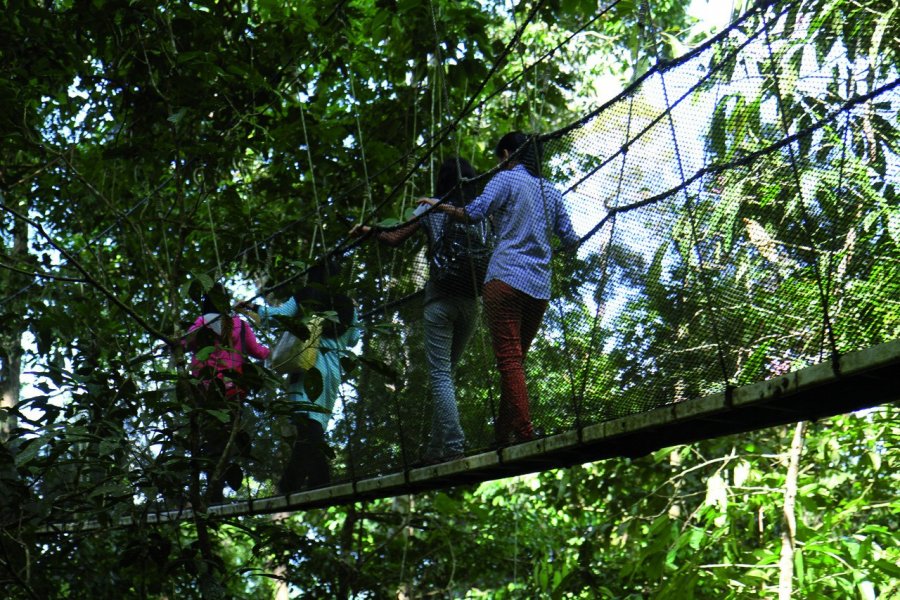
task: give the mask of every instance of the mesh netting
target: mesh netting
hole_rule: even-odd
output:
[[[540,138],[542,175],[564,193],[566,209],[582,242],[576,252],[554,257],[552,298],[525,365],[532,420],[539,435],[549,435],[758,381],[897,337],[898,330],[896,240],[871,225],[897,175],[898,162],[892,154],[878,170],[867,164],[873,141],[866,133],[868,118],[894,119],[899,105],[895,80],[872,84],[832,39],[833,51],[818,55],[805,44],[811,20],[783,5],[755,7],[717,39],[673,63],[657,66],[621,95],[571,126]],[[367,330],[361,353],[382,358],[384,369],[361,368],[344,387],[343,405],[328,435],[337,453],[335,477],[341,480],[400,470],[419,463],[432,421],[428,369],[424,356],[423,297],[417,293],[429,275],[426,253],[380,250],[379,286],[384,296],[364,300],[368,319],[383,326]],[[480,321],[455,373],[457,399],[468,452],[494,448],[500,391],[488,327]],[[492,172],[476,180],[481,189],[498,173]]]
[[[882,131],[896,130],[900,99],[896,68],[879,76],[848,55],[840,36],[817,35],[816,46],[808,43],[815,20],[792,3],[760,3],[712,40],[674,62],[658,64],[621,94],[565,129],[530,138],[527,145],[545,182],[558,190],[579,243],[553,255],[549,304],[524,364],[531,417],[536,436],[549,436],[763,380],[896,338],[900,332],[898,249],[900,230],[895,191],[900,163]],[[433,408],[424,324],[430,263],[426,249],[411,242],[397,250],[355,238],[334,251],[352,266],[345,278],[346,289],[377,289],[377,294],[354,297],[361,319],[361,341],[342,356],[342,383],[323,441],[308,445],[309,453],[327,452],[331,484],[405,470],[421,463],[432,426]],[[176,394],[161,385],[155,399],[163,417],[140,408],[124,429],[144,470],[145,495],[180,500],[167,491],[183,488],[186,475],[199,476],[189,459],[203,453],[199,424],[178,413],[195,393],[182,377]],[[461,355],[453,377],[466,454],[495,448],[501,390],[491,338],[479,300],[473,334]],[[254,447],[238,461],[253,485],[240,487],[235,497],[272,495],[295,433],[290,402],[275,384],[252,394],[242,410],[241,425]],[[171,385],[172,365],[145,366],[142,374]],[[498,169],[467,182],[479,194],[502,172]],[[200,405],[207,416],[230,426],[230,415]],[[242,444],[238,434],[225,443]]]

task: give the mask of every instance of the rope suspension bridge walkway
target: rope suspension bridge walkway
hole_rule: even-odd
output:
[[[773,379],[611,420],[501,449],[477,453],[439,464],[413,467],[401,472],[367,477],[291,494],[235,501],[209,507],[206,511],[210,516],[227,517],[293,511],[419,492],[580,464],[613,457],[638,457],[664,447],[804,420],[814,420],[898,400],[896,369],[900,363],[900,343],[894,342],[841,356],[836,370],[830,362],[812,366]],[[148,524],[182,520],[192,516],[191,509],[145,513],[141,520]],[[63,526],[63,530],[91,529],[98,524],[89,522]],[[124,518],[121,525],[136,523],[133,518]]]
[[[464,457],[423,466],[418,453],[430,425],[428,374],[423,355],[421,288],[427,268],[423,255],[396,250],[388,266],[375,246],[348,240],[336,251],[355,261],[350,283],[374,277],[382,296],[356,299],[368,319],[327,435],[334,452],[330,485],[280,496],[267,484],[246,487],[206,512],[221,517],[291,511],[475,482],[620,456],[639,456],[663,447],[803,420],[812,420],[897,401],[900,360],[900,243],[895,196],[900,160],[873,131],[873,122],[897,123],[900,95],[896,68],[885,77],[872,77],[836,43],[830,51],[816,53],[806,45],[812,21],[790,2],[759,2],[717,36],[672,62],[659,62],[616,97],[560,130],[539,136],[541,173],[561,191],[580,244],[575,252],[554,257],[553,299],[526,362],[532,418],[540,433],[533,441],[496,448],[492,426],[497,414],[497,380],[486,330],[480,326],[456,370],[457,401],[468,448]],[[146,501],[120,523],[158,523],[189,518],[191,510]],[[59,526],[64,530],[96,527],[89,522]],[[321,219],[328,222],[327,205],[316,202]],[[375,204],[368,215],[373,223],[384,204]],[[469,182],[483,187],[494,172]],[[255,423],[271,435],[258,414]]]

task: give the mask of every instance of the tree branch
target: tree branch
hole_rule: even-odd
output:
[[[796,518],[795,507],[799,474],[799,466],[803,445],[806,422],[802,421],[796,424],[792,441],[788,456],[789,460],[784,491],[784,504],[783,508],[784,524],[781,536],[782,541],[779,565],[780,570],[778,591],[780,600],[790,600],[792,593],[793,571],[793,564],[796,542]]]
[[[32,226],[51,246],[62,254],[84,277],[86,282],[96,288],[143,328],[146,332],[168,345],[175,343],[168,337],[148,323],[129,306],[122,301],[111,291],[102,284],[90,273],[81,264],[70,251],[54,240],[45,230],[41,224],[2,203],[0,208],[14,217]]]

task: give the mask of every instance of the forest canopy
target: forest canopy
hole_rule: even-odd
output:
[[[743,24],[704,53],[689,54],[720,32],[696,17],[713,1],[555,0],[508,2],[375,0],[136,2],[5,2],[0,22],[0,219],[0,579],[9,598],[258,598],[290,593],[299,597],[641,598],[891,597],[900,593],[897,405],[557,470],[416,495],[279,515],[206,519],[186,423],[195,415],[228,421],[192,398],[181,342],[204,294],[223,282],[236,299],[283,299],[298,277],[335,249],[345,250],[344,282],[367,319],[360,342],[345,364],[347,401],[328,434],[341,443],[333,462],[346,479],[405,465],[427,428],[427,375],[417,353],[422,343],[416,300],[385,310],[422,286],[424,256],[350,241],[356,224],[394,226],[408,218],[417,197],[434,195],[438,167],[447,156],[463,156],[483,175],[495,168],[494,143],[507,130],[545,134],[546,175],[556,184],[595,178],[569,195],[577,232],[587,240],[575,257],[555,259],[554,303],[528,360],[536,419],[547,434],[766,379],[900,337],[900,269],[898,9],[888,0],[733,3],[730,16]],[[243,417],[253,432],[252,448],[229,498],[274,495],[287,410],[282,381],[269,369],[258,365],[245,374],[254,388]],[[492,356],[481,332],[460,364],[460,406],[473,450],[490,447]],[[201,509],[181,524],[147,525],[148,512],[189,507]],[[642,213],[613,210],[657,195],[664,199]],[[687,184],[687,177],[710,165],[730,165]],[[58,527],[90,522],[86,531]]]

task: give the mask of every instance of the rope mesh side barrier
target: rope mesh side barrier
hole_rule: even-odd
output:
[[[733,198],[721,203],[715,191],[723,177],[737,177],[768,157],[777,156],[792,143],[809,139],[855,108],[892,93],[897,82],[889,82],[871,94],[831,101],[834,108],[809,126],[763,140],[761,146],[707,163],[703,140],[682,152],[672,142],[673,131],[690,122],[694,131],[684,136],[696,139],[704,124],[697,122],[728,108],[720,104],[703,114],[687,100],[709,102],[706,89],[680,74],[704,63],[703,76],[720,66],[707,58],[717,52],[733,63],[748,62],[751,57],[766,57],[765,26],[750,17],[772,11],[762,22],[777,23],[790,6],[759,3],[717,40],[721,43],[676,64],[661,64],[655,74],[665,73],[681,103],[664,101],[667,94],[658,81],[645,77],[625,96],[571,129],[543,136],[549,180],[566,190],[571,214],[584,215],[585,227],[595,227],[606,199],[615,196],[603,188],[623,187],[623,209],[614,213],[616,226],[602,243],[587,236],[579,256],[598,257],[608,247],[612,257],[638,246],[647,273],[639,276],[620,264],[613,267],[616,289],[606,306],[666,300],[647,292],[661,286],[651,278],[677,271],[679,262],[696,280],[682,282],[684,321],[667,343],[647,354],[674,360],[668,374],[660,374],[661,385],[651,392],[643,380],[655,367],[637,363],[623,367],[618,377],[605,376],[621,388],[615,392],[585,383],[585,397],[576,401],[585,407],[586,418],[614,417],[723,389],[723,381],[745,382],[765,374],[758,371],[751,376],[746,361],[764,362],[783,355],[803,355],[808,363],[818,354],[803,346],[810,331],[806,319],[782,313],[785,299],[778,296],[754,298],[755,308],[771,318],[748,325],[754,337],[765,340],[766,355],[730,333],[745,329],[746,295],[732,289],[734,273],[729,271],[728,261],[749,254],[756,256],[759,277],[774,267],[765,244],[797,244],[795,240],[758,239],[753,218],[731,214],[730,231],[723,230],[723,212],[740,209]],[[568,326],[605,341],[614,356],[618,345],[635,335],[623,323],[615,326],[616,311],[608,311],[595,327],[582,317],[586,303],[591,315],[603,312],[598,303],[586,300],[603,293],[589,284],[575,290],[557,291],[553,299],[566,308],[545,318],[544,329],[536,344],[564,349],[554,359],[551,351],[540,353],[542,364],[530,365],[533,417],[550,433],[576,428],[576,412],[567,397],[572,386],[558,380],[544,381],[538,374],[568,372],[564,332]],[[596,138],[588,143],[593,128],[613,130],[616,122],[626,123],[627,104],[652,97],[659,107],[640,117],[639,132],[625,143],[606,152],[598,151]],[[472,388],[461,382],[460,412],[482,427],[466,426],[468,442],[475,449],[491,448],[490,415],[486,415],[464,396]],[[652,162],[653,169],[664,171],[651,178],[640,167],[619,177],[611,176],[609,156],[671,156],[671,160]],[[414,328],[399,335],[396,343],[404,347],[421,344],[421,329],[415,329],[419,305],[401,305],[395,299],[391,305],[395,321]],[[694,251],[701,258],[697,264],[665,244],[678,240],[673,234],[656,236],[649,232],[672,232],[692,227],[683,213],[695,213]],[[427,394],[416,371],[423,365],[403,358],[396,361],[407,374],[404,391],[410,407]],[[713,317],[704,313],[705,304],[722,313],[718,336],[710,329],[707,343],[686,348],[678,345],[688,329],[712,327]],[[757,88],[751,80],[723,82],[725,102],[742,88]],[[476,364],[493,358],[469,347],[467,359]],[[422,439],[400,440],[395,449],[420,446]],[[732,349],[718,359],[710,361],[720,347]],[[427,265],[411,266],[411,272],[424,273]],[[815,285],[815,270],[802,276]],[[579,181],[578,189],[566,186],[565,181]],[[725,236],[731,239],[728,249],[721,247]],[[580,174],[577,169],[580,159],[587,167]],[[366,474],[390,471],[372,468]],[[412,299],[417,290],[408,288]]]
[[[840,52],[793,65],[783,55],[805,43],[803,28],[785,26],[795,3],[757,2],[710,41],[669,63],[660,60],[623,92],[567,127],[528,139],[545,184],[557,188],[579,244],[554,254],[550,305],[525,361],[531,417],[539,440],[575,433],[579,444],[600,426],[665,409],[677,411],[684,401],[723,395],[813,366],[828,354],[836,369],[843,357],[894,341],[900,331],[900,271],[895,240],[872,225],[885,204],[884,190],[900,176],[900,160],[888,160],[882,173],[867,168],[866,121],[876,114],[897,126],[898,79],[867,81]],[[333,497],[350,498],[364,482],[395,475],[407,485],[416,482],[432,420],[424,320],[429,262],[425,254],[406,248],[387,251],[374,240],[343,238],[329,252],[352,264],[351,286],[368,279],[379,283],[374,295],[356,298],[363,339],[342,358],[345,375],[336,407],[325,433],[330,463],[330,482],[311,492],[320,506],[329,502],[325,488],[351,488]],[[488,326],[480,321],[453,374],[466,457],[508,456],[495,437],[499,392]],[[289,419],[271,407],[284,407],[283,390],[264,389],[250,399],[241,416],[256,447],[241,465],[245,485],[225,493],[230,515],[250,514],[278,493],[274,485],[286,452],[280,429]],[[370,224],[400,193],[413,173],[454,140],[456,124],[475,105],[481,85],[454,120],[441,116],[433,139],[407,156],[411,167],[384,198],[368,198],[362,221]],[[142,414],[129,422],[130,441],[141,445],[142,467],[152,470],[153,461],[183,462],[188,453],[167,437],[146,434],[147,425],[163,430],[164,415]],[[179,504],[169,493],[139,481],[137,499],[121,512],[147,516]],[[482,194],[499,168],[462,183]],[[317,222],[329,222],[329,203],[316,200]],[[537,10],[538,2],[517,30],[513,45]],[[173,374],[155,365],[146,371],[163,379]],[[437,56],[440,52],[440,34],[432,7]],[[450,109],[445,88],[439,95],[445,111]],[[829,85],[832,71],[847,85]],[[444,86],[444,72],[434,76]]]

